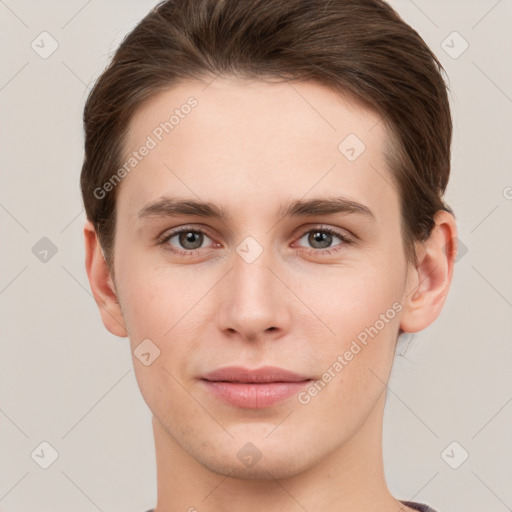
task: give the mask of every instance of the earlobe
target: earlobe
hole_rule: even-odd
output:
[[[457,245],[457,234],[455,221],[453,215],[445,211],[438,211],[434,217],[435,225],[429,238],[426,242],[417,245],[418,264],[414,267],[411,265],[403,300],[404,309],[400,326],[404,332],[417,332],[425,328],[434,322],[440,314],[448,293],[452,279]]]
[[[120,337],[127,337],[127,333],[124,320],[118,299],[116,289],[96,234],[93,224],[87,219],[84,228],[84,234],[86,258],[86,269],[92,293],[100,311],[101,316],[103,323],[107,329],[113,334]]]

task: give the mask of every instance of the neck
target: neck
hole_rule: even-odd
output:
[[[328,510],[339,512],[366,512],[373,509],[382,512],[402,512],[410,509],[393,498],[388,489],[385,481],[382,456],[382,426],[385,397],[384,392],[367,420],[354,436],[326,457],[318,461],[308,469],[291,477],[279,479],[272,478],[270,471],[268,479],[242,479],[212,472],[184,451],[168,433],[157,418],[153,417],[157,467],[157,488],[158,498],[155,512],[211,512],[230,511],[259,512],[263,510],[270,512],[318,512]]]

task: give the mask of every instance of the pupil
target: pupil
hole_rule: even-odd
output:
[[[201,242],[200,235],[199,233],[189,232],[184,232],[186,233],[181,233],[180,240],[181,245],[188,249],[193,249],[197,248],[201,246]],[[188,244],[192,244],[192,246],[186,245]]]
[[[313,233],[310,237],[310,242],[313,246],[315,243],[319,243],[322,249],[323,248],[328,247],[330,244],[332,235],[331,234],[318,231],[318,232]]]

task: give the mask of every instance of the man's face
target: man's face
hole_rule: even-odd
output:
[[[401,302],[408,293],[408,268],[402,243],[399,198],[384,157],[385,127],[376,114],[315,83],[276,84],[217,79],[209,85],[188,82],[155,96],[133,117],[126,143],[127,156],[145,144],[152,149],[124,179],[118,192],[114,267],[115,285],[133,351],[148,338],[161,352],[149,366],[132,357],[140,390],[169,446],[186,453],[211,470],[235,476],[277,478],[298,473],[350,443],[383,400],[383,390],[391,369],[400,321]],[[291,385],[265,385],[207,384],[205,374],[230,365],[252,369],[273,365],[293,372],[310,381]],[[224,218],[178,213],[168,215],[148,206],[165,198],[209,202],[225,212]],[[363,206],[332,213],[305,211],[282,216],[282,209],[294,201],[338,198]],[[180,109],[179,120],[167,134],[159,124],[169,120],[175,109]],[[196,107],[181,109],[191,95],[198,101]],[[267,394],[283,391],[290,393],[271,400]],[[231,399],[222,398],[214,389],[228,393]],[[263,456],[253,466],[249,458]],[[186,227],[182,235],[170,232]]]

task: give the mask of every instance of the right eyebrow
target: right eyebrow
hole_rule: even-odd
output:
[[[216,218],[221,220],[227,218],[227,213],[224,208],[209,202],[199,201],[189,199],[183,200],[167,197],[162,198],[150,203],[142,208],[138,213],[138,218],[141,219],[147,217],[167,217],[175,215],[186,215],[195,216]]]

